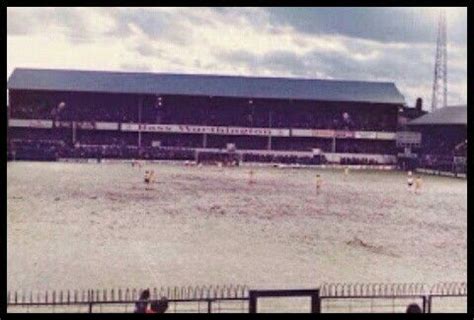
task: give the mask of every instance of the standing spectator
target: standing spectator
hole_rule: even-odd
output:
[[[135,304],[135,308],[134,313],[146,313],[147,308],[148,304],[148,300],[150,296],[150,292],[149,289],[145,289],[140,295],[139,302],[138,300]]]

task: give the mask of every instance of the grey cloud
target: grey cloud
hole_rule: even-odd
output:
[[[201,68],[202,66],[201,61],[198,59],[194,59],[193,64],[194,67]]]
[[[113,29],[108,32],[108,35],[120,37],[123,37],[131,34],[130,24],[133,24],[146,34],[150,40],[166,40],[180,45],[184,45],[191,39],[193,34],[192,30],[180,23],[180,16],[174,13],[159,11],[151,11],[141,8],[139,9],[129,10],[115,9],[110,12],[111,16],[115,19],[116,25]]]
[[[358,51],[340,52],[323,52],[315,50],[303,55],[298,55],[289,51],[275,51],[262,55],[257,55],[243,50],[216,53],[216,58],[226,64],[231,64],[243,66],[247,70],[251,71],[253,75],[263,74],[267,70],[276,75],[289,75],[306,78],[330,78],[348,80],[383,81],[395,82],[400,89],[406,89],[401,92],[407,94],[407,103],[412,104],[416,97],[420,96],[424,98],[425,103],[430,101],[431,87],[433,72],[433,62],[431,58],[431,52],[427,57],[425,51],[409,45],[408,47],[384,51],[376,57],[363,60],[356,60],[352,54]],[[453,84],[457,82],[461,85],[451,85],[450,94],[450,99],[460,99],[461,86],[466,81],[467,75],[463,69],[453,68],[449,77]],[[360,54],[370,54],[376,48],[368,48]],[[412,88],[423,88],[418,91]]]
[[[264,70],[270,70],[281,74],[282,72],[297,75],[308,75],[307,71],[307,66],[303,60],[295,54],[293,52],[281,50],[277,50],[263,55],[257,55],[247,51],[241,50],[234,51],[218,52],[216,57],[222,61],[227,63],[244,65],[247,69],[261,72]]]
[[[50,26],[61,27],[72,43],[94,40],[98,35],[123,39],[133,34],[133,26],[140,29],[149,40],[133,44],[128,48],[138,53],[143,59],[157,57],[176,69],[197,68],[207,72],[216,72],[220,70],[247,71],[251,75],[270,74],[282,76],[310,77],[380,81],[393,81],[408,94],[407,101],[411,101],[414,94],[423,96],[425,103],[429,103],[434,59],[436,29],[432,21],[413,10],[404,10],[388,8],[272,8],[258,9],[236,8],[215,8],[200,15],[198,9],[181,9],[177,11],[153,11],[145,9],[93,8],[115,20],[115,26],[104,35],[100,35],[88,25],[81,12],[74,8],[35,9],[19,8],[7,9],[7,35],[26,35],[43,32]],[[288,25],[294,28],[293,43],[300,48],[311,49],[312,43],[299,35],[304,34],[316,37],[321,34],[331,37],[331,35],[345,35],[340,39],[347,50],[329,52],[314,50],[302,55],[291,51],[275,50],[263,55],[242,50],[220,51],[219,46],[213,49],[215,61],[210,61],[191,59],[187,62],[177,55],[160,48],[161,44],[189,45],[199,34],[188,27],[195,24],[198,31],[201,24],[214,25],[213,21],[227,21],[230,25],[243,22],[252,26],[258,32],[262,26],[269,36],[280,34]],[[465,85],[467,77],[466,18],[461,16],[459,21],[448,22],[450,47],[448,53],[448,73],[450,98],[459,100],[466,90]],[[149,71],[153,69],[150,64],[128,64],[121,65],[124,70]],[[392,42],[409,44],[406,46],[393,46]],[[356,60],[355,55],[362,55],[368,59]],[[361,41],[366,38],[373,41]]]
[[[89,28],[82,15],[77,8],[15,8],[7,12],[7,35],[29,35],[43,33],[48,27],[55,26],[63,29],[64,33],[70,41],[79,42],[88,42],[94,37],[94,33]]]
[[[88,42],[96,40],[104,36],[109,37],[125,38],[133,34],[131,25],[134,25],[147,35],[150,40],[161,40],[171,42],[180,45],[184,45],[192,39],[193,31],[181,23],[181,17],[176,13],[157,11],[151,11],[144,8],[136,9],[110,8],[106,10],[102,8],[89,9],[94,10],[102,14],[107,15],[115,21],[115,26],[102,34],[90,27],[85,20],[83,12],[76,8],[36,8],[32,9],[28,8],[15,8],[8,11],[7,24],[7,31],[8,35],[29,35],[43,33],[47,27],[55,26],[61,29],[71,42]]]
[[[136,51],[141,55],[145,57],[161,57],[163,52],[162,50],[156,48],[152,45],[149,43],[139,43],[135,48]]]
[[[434,42],[436,38],[436,18],[425,14],[422,8],[401,10],[400,8],[267,8],[271,23],[275,25],[290,25],[300,32],[312,34],[336,34],[365,39],[370,39],[383,42]],[[448,39],[457,43],[467,43],[467,16],[466,12],[461,11],[454,21],[448,21]]]
[[[140,63],[124,63],[120,65],[120,69],[127,71],[140,72],[147,72],[152,71],[152,67],[150,64]]]
[[[300,73],[305,73],[307,66],[303,59],[299,57],[291,52],[287,51],[280,50],[278,51],[273,51],[270,53],[264,55],[262,61],[264,64],[271,65],[278,70],[294,70]]]
[[[231,23],[236,20],[240,20],[257,27],[265,26],[269,26],[268,16],[266,12],[262,8],[248,7],[214,7],[210,9],[219,17],[221,21],[227,21]],[[279,27],[275,26],[273,30],[276,32]]]
[[[321,70],[325,73],[331,75],[335,78],[346,79],[374,81],[394,81],[406,96],[408,104],[412,104],[416,96],[420,96],[424,98],[425,102],[429,103],[431,99],[431,86],[433,79],[433,62],[429,53],[429,59],[426,59],[423,52],[414,48],[407,48],[405,49],[395,50],[383,52],[378,58],[361,61],[351,60],[350,57],[338,54],[323,54],[314,52],[308,57],[311,67],[317,70]],[[454,82],[458,81],[465,84],[467,77],[463,70],[452,68],[453,69],[448,77],[450,82]],[[462,87],[455,85],[451,85],[449,92],[450,100],[455,99],[459,100],[459,95]],[[411,88],[419,88],[421,85],[424,89],[416,91]]]
[[[21,11],[16,11],[18,10],[13,11],[10,9],[8,9],[7,18],[7,34],[10,35],[25,35],[29,33],[32,29],[32,27],[30,23],[25,23],[25,21],[28,21],[28,15]]]
[[[245,50],[234,50],[230,51],[227,51],[217,52],[216,56],[220,59],[222,59],[227,62],[230,62],[251,65],[259,65],[256,63],[257,57],[257,55]]]

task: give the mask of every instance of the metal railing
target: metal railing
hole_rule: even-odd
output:
[[[98,312],[119,313],[133,312],[135,304],[139,299],[142,289],[119,288],[107,290],[69,290],[34,292],[20,292],[16,291],[7,293],[7,306],[8,312],[65,312],[94,313]],[[217,312],[236,312],[240,310],[247,311],[248,307],[248,290],[247,286],[233,285],[216,286],[163,287],[150,289],[150,301],[157,300],[163,297],[167,297],[169,304],[168,312],[204,312],[208,313]]]
[[[386,313],[405,312],[407,306],[412,303],[418,304],[424,313],[439,312],[467,312],[467,284],[464,282],[451,282],[449,283],[440,283],[430,286],[422,283],[337,283],[323,284],[321,288],[321,312],[325,313],[334,312],[354,313],[357,312],[381,312]]]
[[[163,287],[150,289],[150,301],[166,297],[169,303],[167,312],[174,313],[190,312],[195,313],[239,313],[256,312],[257,297],[262,299],[262,303],[274,299],[268,308],[259,309],[266,311],[292,312],[351,313],[361,312],[368,313],[404,313],[409,304],[416,303],[424,313],[467,312],[467,285],[464,281],[463,282],[440,283],[430,286],[420,283],[325,283],[320,288],[308,290],[251,290],[246,286],[237,285],[182,287]],[[62,313],[128,313],[133,312],[142,290],[126,288],[128,289],[94,290],[70,290],[35,292],[7,292],[7,312]]]

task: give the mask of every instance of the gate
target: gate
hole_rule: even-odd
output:
[[[281,303],[281,299],[286,298],[303,298],[310,299],[309,310],[307,310],[311,313],[320,313],[321,310],[320,303],[319,289],[304,289],[300,290],[249,290],[249,313],[258,313],[258,300],[264,298],[277,298]],[[277,302],[271,305],[272,310],[265,310],[262,312],[294,312],[294,310],[278,310],[278,307],[282,307],[282,304]]]

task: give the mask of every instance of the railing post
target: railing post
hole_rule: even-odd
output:
[[[433,296],[429,295],[427,301],[427,308],[425,312],[426,313],[431,313],[432,305],[432,297]]]
[[[89,313],[92,313],[93,302],[89,302]]]
[[[319,290],[317,290],[311,297],[311,313],[321,313],[321,302],[319,292]]]
[[[208,299],[208,313],[212,313],[212,300],[210,299]]]
[[[249,313],[257,313],[257,297],[255,291],[251,290],[249,292]]]

